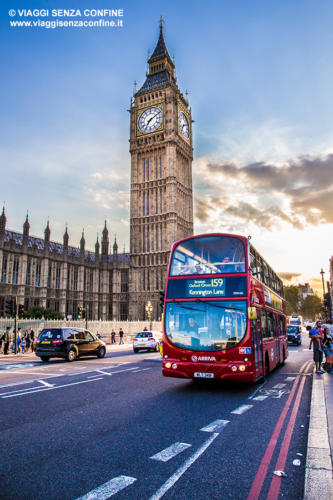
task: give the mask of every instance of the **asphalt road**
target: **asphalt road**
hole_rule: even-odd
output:
[[[72,499],[84,498],[151,499],[236,499],[275,498],[302,499],[303,495],[311,384],[311,352],[303,346],[290,348],[286,364],[271,374],[263,385],[245,385],[203,383],[161,377],[161,365],[156,354],[121,352],[109,354],[102,360],[94,358],[79,360],[71,364],[60,360],[19,367],[6,369],[3,363],[0,372],[0,445],[0,499]],[[279,468],[288,476],[281,478],[272,473]]]

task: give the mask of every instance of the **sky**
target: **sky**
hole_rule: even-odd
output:
[[[112,244],[116,233],[120,250],[129,249],[129,196],[130,176],[129,133],[129,107],[135,81],[141,86],[145,79],[148,50],[153,51],[158,38],[160,15],[164,18],[164,37],[170,54],[175,57],[177,81],[182,92],[188,90],[193,120],[193,145],[194,229],[196,234],[217,231],[251,235],[253,244],[274,269],[289,283],[309,282],[321,290],[321,267],[325,272],[325,280],[329,279],[329,259],[333,253],[333,75],[332,57],[333,35],[333,2],[329,0],[248,0],[167,1],[47,0],[3,0],[1,4],[1,70],[0,202],[5,204],[8,228],[20,232],[28,210],[31,235],[42,237],[49,217],[52,241],[61,241],[67,223],[71,246],[78,246],[83,229],[87,248],[92,250],[106,219]],[[11,21],[113,20],[108,15],[93,17],[96,9],[123,9],[123,27],[13,27]],[[60,13],[52,16],[52,9],[79,9],[79,16],[65,17]],[[21,9],[41,9],[33,17]],[[42,9],[50,11],[45,17]]]

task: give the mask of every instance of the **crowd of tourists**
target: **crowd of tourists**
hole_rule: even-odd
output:
[[[315,363],[316,369],[316,373],[320,375],[326,371],[331,374],[333,374],[333,326],[332,321],[323,322],[317,321],[315,325],[309,329],[310,344],[308,348],[313,350],[313,359]],[[325,355],[325,361],[323,364],[324,353]]]
[[[10,353],[18,354],[22,354],[35,351],[35,339],[36,341],[34,330],[31,328],[24,330],[20,328],[15,332],[11,327],[7,327],[4,333],[0,333],[0,352],[7,356]]]

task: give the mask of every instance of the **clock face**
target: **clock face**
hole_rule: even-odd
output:
[[[144,133],[148,133],[152,132],[158,128],[162,122],[163,113],[161,109],[157,107],[151,107],[142,113],[139,119],[138,125],[140,130]]]
[[[181,133],[184,137],[184,138],[188,139],[190,134],[189,128],[189,124],[187,118],[183,112],[180,112],[179,115],[179,128]]]

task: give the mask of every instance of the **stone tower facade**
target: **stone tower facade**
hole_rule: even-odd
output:
[[[191,109],[187,100],[178,88],[175,73],[175,65],[169,54],[165,44],[163,33],[163,25],[161,20],[159,37],[156,47],[148,61],[148,69],[143,86],[133,95],[130,111],[131,192],[130,201],[130,244],[131,266],[129,318],[145,319],[145,305],[149,299],[153,306],[153,319],[159,319],[161,315],[159,303],[159,291],[164,289],[168,262],[171,246],[175,241],[193,234],[192,162],[193,158]]]

